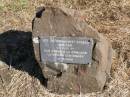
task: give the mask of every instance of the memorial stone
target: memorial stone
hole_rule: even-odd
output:
[[[48,80],[47,87],[51,92],[55,92],[61,94],[74,93],[78,93],[83,92],[81,93],[95,92],[103,90],[103,86],[104,87],[110,73],[111,66],[112,60],[112,49],[111,44],[108,39],[101,34],[90,26],[83,20],[80,19],[80,17],[76,17],[72,16],[59,8],[49,7],[41,8],[37,11],[36,16],[33,21],[33,31],[34,45],[35,55],[38,62],[42,69],[43,73],[43,74]],[[75,14],[79,14],[77,15],[80,16],[79,12],[75,11]],[[73,41],[75,43],[66,43],[67,42],[71,42]],[[86,41],[90,41],[91,42],[86,42]],[[70,9],[69,12],[71,11]]]

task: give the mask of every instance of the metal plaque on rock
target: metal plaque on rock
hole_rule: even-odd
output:
[[[91,64],[92,60],[92,54],[93,44],[93,40],[92,38],[82,37],[59,37],[49,36],[47,37],[40,37],[40,43],[41,59],[42,63],[46,64],[47,63],[66,63],[70,64],[68,63],[75,64]]]

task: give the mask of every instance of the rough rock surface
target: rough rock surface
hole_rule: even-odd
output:
[[[59,73],[54,72],[56,71],[51,70],[44,65],[42,64],[40,64],[39,49],[39,44],[34,44],[35,53],[37,60],[39,63],[42,69],[44,75],[48,78],[48,82],[47,87],[51,92],[56,92],[60,94],[74,93],[78,93],[82,92],[83,93],[94,92],[103,90],[103,88],[106,82],[107,78],[110,73],[112,60],[112,48],[110,43],[103,35],[99,34],[97,30],[94,29],[85,22],[84,20],[77,18],[76,19],[66,13],[62,10],[58,8],[48,7],[44,8],[41,8],[37,11],[36,16],[33,21],[33,37],[44,36],[60,36],[85,37],[90,37],[94,39],[95,43],[93,50],[93,62],[91,66],[87,65],[74,65],[76,64],[69,65],[69,69],[65,72]]]

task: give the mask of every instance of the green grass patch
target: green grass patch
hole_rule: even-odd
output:
[[[0,2],[0,11],[2,11],[4,7],[4,4],[1,0]]]
[[[16,12],[17,11],[23,10],[28,8],[28,5],[29,1],[27,0],[13,0],[11,1],[0,1],[0,11],[6,10],[10,11],[9,10]]]

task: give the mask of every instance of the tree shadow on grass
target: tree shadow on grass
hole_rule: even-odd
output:
[[[19,70],[27,72],[28,74],[35,77],[40,80],[40,81],[45,87],[47,84],[47,82],[45,78],[42,73],[42,71],[39,65],[38,66],[38,62],[36,61],[34,52],[32,38],[32,32],[27,32],[14,30],[10,30],[1,34],[0,35],[0,60],[3,61],[12,67]]]

